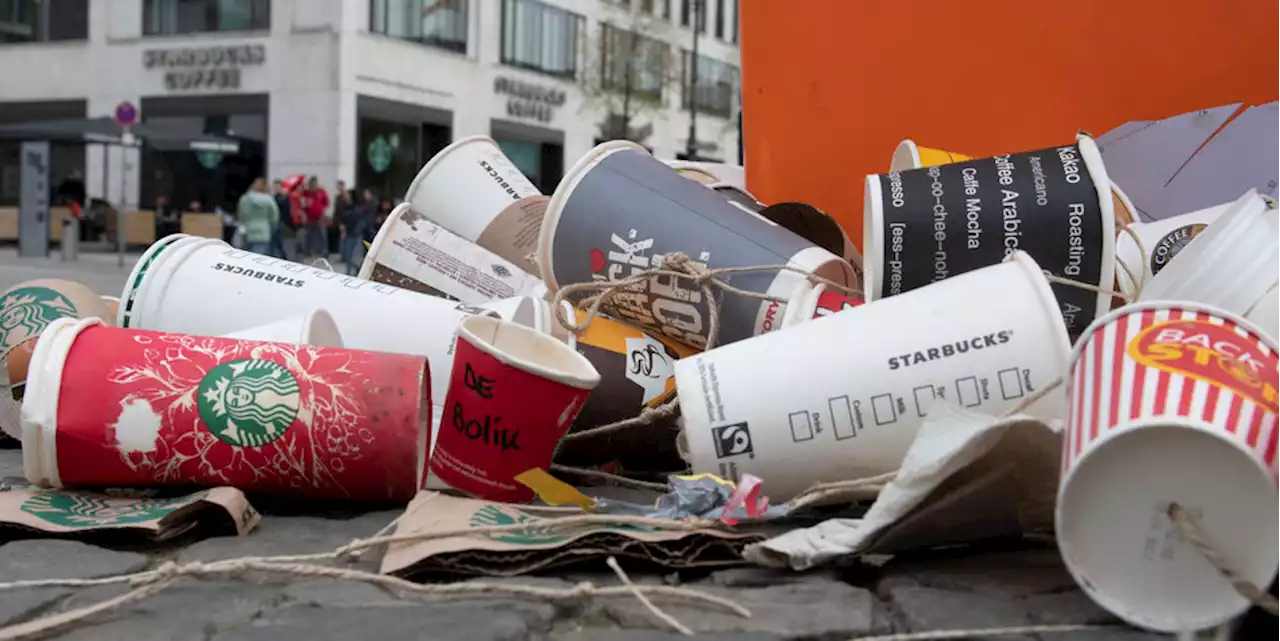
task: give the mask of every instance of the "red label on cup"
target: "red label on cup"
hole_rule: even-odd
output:
[[[459,336],[448,393],[444,404],[440,432],[430,464],[431,471],[451,487],[488,500],[519,503],[533,498],[532,490],[513,480],[515,476],[534,468],[549,468],[556,447],[587,399],[589,391],[525,371],[506,363],[474,346],[464,334]]]
[[[1267,355],[1250,339],[1223,326],[1200,320],[1175,320],[1155,324],[1139,333],[1129,344],[1127,349],[1131,358],[1147,366],[1193,378],[1242,395],[1273,412],[1277,412],[1277,389],[1280,384],[1279,362],[1275,355]]]
[[[56,445],[58,471],[62,484],[70,486],[189,485],[230,485],[249,490],[331,499],[408,500],[416,493],[420,468],[419,435],[431,425],[424,358],[374,352],[184,335],[94,326],[81,330],[65,359],[58,402]]]
[[[828,316],[835,313],[856,307],[864,303],[862,300],[851,298],[841,293],[824,290],[819,295],[816,304],[813,318],[818,318]]]

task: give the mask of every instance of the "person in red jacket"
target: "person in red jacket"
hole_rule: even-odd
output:
[[[330,205],[329,195],[319,183],[317,177],[311,176],[308,180],[306,187],[301,195],[301,205],[304,216],[304,223],[306,231],[306,250],[309,255],[317,257],[326,257],[328,252],[326,228],[327,222],[325,217]]]

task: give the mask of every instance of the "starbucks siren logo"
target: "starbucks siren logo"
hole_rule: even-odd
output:
[[[102,527],[144,523],[162,518],[177,509],[203,498],[205,493],[170,499],[135,499],[75,494],[56,491],[42,491],[31,496],[20,507],[21,511],[30,514],[50,523],[65,527]]]
[[[76,308],[70,300],[52,288],[36,286],[16,289],[8,293],[0,303],[0,351],[8,349],[40,334],[49,323],[56,319],[76,315]]]
[[[556,544],[568,540],[568,536],[555,535],[550,528],[544,525],[537,525],[540,520],[512,508],[501,507],[493,504],[488,504],[475,511],[469,521],[469,526],[477,528],[514,525],[527,523],[531,526],[527,529],[487,534],[488,538],[500,542],[519,545],[547,545]]]
[[[198,392],[198,412],[206,427],[220,440],[238,447],[257,447],[280,438],[292,424],[298,412],[300,395],[297,381],[285,367],[271,361],[256,359],[242,359],[221,364],[211,370],[201,381]]]

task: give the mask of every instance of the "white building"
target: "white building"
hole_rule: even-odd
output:
[[[254,176],[316,175],[330,189],[339,180],[399,197],[420,166],[448,142],[477,133],[493,136],[537,184],[551,190],[571,164],[600,140],[620,131],[606,114],[631,111],[630,128],[659,157],[672,158],[686,149],[690,117],[684,91],[694,0],[0,0],[0,124],[49,119],[79,119],[112,115],[122,101],[137,106],[142,123],[236,138],[241,144],[237,154],[183,150],[136,150],[57,144],[53,154],[53,184],[82,169],[89,194],[129,208],[148,207],[158,195],[169,196],[175,204],[229,205]],[[705,19],[699,40],[697,136],[701,156],[732,162],[739,160],[737,1],[704,0]],[[17,204],[19,184],[18,143],[0,140],[0,206]]]

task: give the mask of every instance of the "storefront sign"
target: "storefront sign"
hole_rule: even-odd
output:
[[[143,63],[146,69],[165,69],[164,83],[167,89],[174,91],[208,89],[239,89],[241,85],[241,67],[262,66],[265,61],[265,46],[261,44],[238,45],[145,50]]]
[[[566,91],[504,77],[496,77],[494,83],[494,90],[496,94],[509,96],[506,111],[509,116],[536,120],[540,122],[549,122],[554,114],[554,109],[563,105],[566,100]]]

